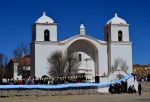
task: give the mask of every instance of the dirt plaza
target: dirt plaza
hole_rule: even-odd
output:
[[[2,97],[0,98],[0,102],[150,102],[150,92],[145,92],[140,96],[139,97],[138,93],[134,94],[126,94],[128,93],[122,94],[116,94],[102,95],[98,94],[92,95],[79,95],[63,96],[38,96],[40,97],[36,96],[22,96],[6,97]]]

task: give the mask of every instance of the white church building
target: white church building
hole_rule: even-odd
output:
[[[93,76],[100,75],[98,76],[106,75],[110,75],[112,72],[112,66],[114,65],[115,61],[115,60],[119,58],[124,60],[129,68],[125,70],[127,71],[121,70],[118,65],[119,74],[120,73],[132,73],[132,42],[130,41],[129,34],[129,25],[126,21],[119,17],[118,17],[116,13],[113,18],[108,21],[104,26],[104,40],[100,40],[92,37],[86,34],[86,27],[82,24],[80,25],[79,30],[79,34],[76,35],[70,38],[60,41],[57,40],[57,36],[59,36],[59,34],[57,34],[57,27],[58,23],[57,23],[51,18],[47,16],[45,12],[43,12],[43,14],[32,26],[32,41],[30,45],[31,53],[31,75],[37,77],[41,77],[44,75],[50,76],[48,74],[48,64],[47,59],[50,54],[58,50],[65,51],[66,49],[71,50],[71,49],[75,49],[78,53],[79,59],[80,57],[81,64],[78,70],[78,73],[84,73],[88,76],[90,80],[94,80],[92,76],[95,75]]]

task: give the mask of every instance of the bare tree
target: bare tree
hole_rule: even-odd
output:
[[[28,49],[26,44],[25,43],[21,43],[21,45],[16,48],[15,47],[14,54],[13,52],[15,59],[16,57],[16,61],[18,64],[18,69],[17,72],[18,70],[18,75],[23,75],[23,77],[27,77],[26,69],[27,61],[25,56],[29,55],[28,54]]]
[[[79,58],[78,57],[78,53],[73,51],[68,51],[68,49],[65,53],[66,57],[66,64],[67,62],[66,71],[65,72],[67,76],[75,75],[77,73],[78,69],[78,68],[80,65]]]
[[[56,51],[53,53],[47,58],[49,67],[49,73],[48,71],[49,75],[51,75],[53,77],[60,77],[64,76],[65,72],[66,60],[65,62],[66,59],[64,57],[63,52],[59,51]]]
[[[0,75],[1,77],[5,77],[6,75],[6,68],[8,61],[8,57],[7,57],[2,53],[0,53]]]
[[[75,74],[76,72],[77,74],[77,70],[79,66],[79,61],[77,55],[77,53],[73,52],[75,53],[67,51],[64,52],[60,51],[56,51],[53,53],[47,58],[49,67],[49,73],[48,71],[49,75],[51,75],[53,77],[57,77],[70,76]]]
[[[0,53],[0,68],[3,68],[3,60],[4,54]]]
[[[112,71],[113,72],[119,68],[119,70],[121,70],[125,72],[127,72],[128,68],[129,68],[125,60],[121,59],[122,58],[118,58],[114,60],[114,65],[111,67]]]

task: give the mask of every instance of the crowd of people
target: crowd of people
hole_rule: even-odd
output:
[[[148,77],[146,76],[140,78],[138,78],[138,81],[148,81]]]
[[[37,77],[32,78],[31,76],[28,78],[19,80],[18,77],[15,81],[13,78],[0,78],[0,85],[39,85],[37,84],[43,85],[41,84],[50,85],[64,84],[73,83],[85,83],[90,81],[84,77],[68,78],[70,77],[62,78],[61,77],[55,78],[51,78],[47,77],[43,78],[35,78]],[[134,85],[127,87],[127,82],[121,81],[121,83],[111,84],[109,88],[109,92],[113,94],[114,93],[136,93],[136,89],[135,89]],[[141,84],[139,84],[138,89],[139,95],[141,95],[141,91],[142,89]]]
[[[109,90],[109,92],[113,94],[114,93],[126,93],[127,91],[127,82],[123,82],[123,80],[121,83],[117,83],[112,85],[110,85]]]
[[[134,85],[130,86],[129,85],[128,92],[129,93],[136,93],[136,89],[135,89]]]
[[[127,83],[125,82],[120,82],[122,83],[118,83],[111,85],[110,84],[109,91],[111,93],[136,93],[136,89],[135,89],[134,85],[130,86],[127,88]]]
[[[0,85],[35,85],[40,84],[55,85],[60,84],[75,83],[81,83],[82,82],[83,83],[88,82],[90,81],[85,79],[87,78],[83,77],[71,78],[51,78],[47,77],[43,78],[39,78],[33,77],[35,78],[30,77],[28,78],[19,80],[18,77],[15,81],[13,78],[8,79],[10,78],[0,78]]]
[[[150,74],[149,74],[146,76],[141,76],[134,74],[133,75],[135,80],[140,81],[146,81],[144,82],[150,81]]]

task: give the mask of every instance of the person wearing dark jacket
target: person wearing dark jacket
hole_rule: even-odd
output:
[[[141,92],[142,88],[140,83],[138,86],[138,91],[140,96],[141,94]]]

